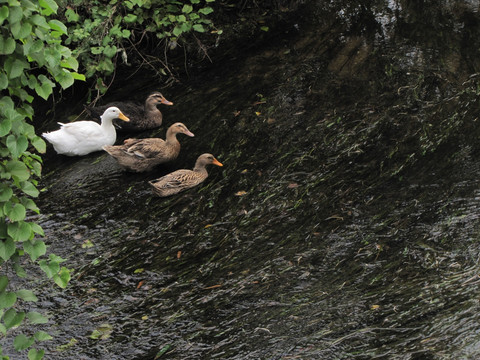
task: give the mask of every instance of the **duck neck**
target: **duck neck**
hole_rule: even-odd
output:
[[[176,136],[177,136],[177,133],[174,133],[170,127],[167,131],[166,136],[166,143],[170,146],[180,146],[180,144]]]
[[[197,160],[197,161],[193,170],[195,172],[201,173],[205,175],[203,176],[207,176],[208,175],[205,164],[204,163]]]

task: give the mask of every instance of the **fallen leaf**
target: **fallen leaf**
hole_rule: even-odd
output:
[[[144,317],[143,315],[141,319],[143,320],[147,320],[149,317],[146,315],[144,315]]]
[[[241,171],[241,174],[244,174],[248,173],[248,169],[245,169]]]
[[[212,226],[212,224],[208,224],[203,227],[206,229]]]
[[[288,186],[288,188],[292,189],[293,188],[297,188],[299,185],[296,183],[289,183]]]
[[[217,288],[223,286],[220,284],[216,284],[218,285],[214,285],[209,287],[204,288],[205,290]]]
[[[177,254],[177,259],[181,259],[180,258],[182,254],[182,251],[178,251]]]
[[[380,305],[372,305],[371,308],[371,310],[378,310],[380,307]]]
[[[243,191],[239,191],[234,194],[236,196],[243,196],[247,194],[247,192],[242,190]]]
[[[134,272],[135,274],[144,272],[144,269],[142,268],[137,268],[139,269],[135,269]]]
[[[139,282],[136,288],[138,289],[144,284],[144,280],[143,280]]]
[[[260,114],[262,113],[257,111],[254,113],[258,116],[262,115]]]
[[[272,124],[276,122],[277,121],[273,118],[268,118],[267,121],[268,124]]]

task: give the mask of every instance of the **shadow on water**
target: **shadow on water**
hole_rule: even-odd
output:
[[[448,359],[473,358],[479,355],[478,274],[478,123],[477,77],[479,16],[474,2],[354,1],[327,3],[317,0],[286,16],[280,31],[237,57],[199,73],[163,92],[176,106],[164,110],[165,125],[182,120],[197,136],[181,139],[182,151],[177,163],[143,174],[123,173],[107,155],[98,153],[74,160],[47,153],[40,204],[44,215],[39,218],[52,251],[67,259],[74,272],[70,287],[62,292],[45,285],[39,307],[51,314],[55,340],[46,343],[48,359],[395,359]],[[199,153],[211,152],[226,166],[209,169],[210,177],[199,187],[171,198],[154,198],[146,182],[177,168],[191,168]]]

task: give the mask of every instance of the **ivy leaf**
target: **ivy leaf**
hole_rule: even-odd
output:
[[[45,352],[43,349],[39,350],[33,348],[29,350],[28,355],[28,359],[31,360],[41,360],[44,358]]]
[[[49,340],[53,339],[53,337],[44,331],[39,331],[35,333],[34,336],[37,341],[42,341]]]
[[[0,38],[0,55],[8,55],[13,53],[15,49],[16,45],[15,41],[14,39],[9,37],[8,38],[4,38],[3,36],[1,37]]]
[[[0,26],[6,18],[9,16],[9,8],[5,5],[3,5],[0,9]]]
[[[33,24],[44,29],[50,29],[50,27],[47,22],[44,16],[38,15],[40,14],[36,14],[32,16],[29,19]]]
[[[10,308],[11,307],[16,303],[17,299],[16,293],[12,292],[5,291],[0,294],[0,309]]]
[[[110,58],[114,57],[117,52],[117,47],[115,46],[106,46],[103,51],[103,54]]]
[[[202,24],[194,24],[193,26],[193,30],[198,31],[196,32],[201,32],[201,33],[205,32],[205,29]]]
[[[44,9],[42,12],[42,14],[47,16],[53,14],[51,13],[56,13],[58,7],[57,3],[53,0],[39,0],[39,2],[40,6]]]
[[[193,7],[191,5],[187,5],[187,4],[183,6],[182,11],[183,13],[187,13],[187,14],[192,12],[193,11]]]
[[[10,24],[13,24],[19,22],[23,17],[23,10],[21,6],[10,6],[9,11],[8,19]]]
[[[32,140],[31,138],[31,143],[35,148],[38,152],[42,154],[46,152],[46,144],[44,140],[38,136],[35,136]]]
[[[11,160],[7,162],[6,167],[7,172],[9,172],[12,176],[16,177],[19,181],[24,181],[30,178],[30,173],[26,165],[22,162],[18,160]]]
[[[19,59],[15,59],[13,62],[9,72],[7,70],[9,78],[12,79],[16,78],[22,75],[25,69],[29,67],[27,63],[26,62]]]
[[[214,12],[213,8],[209,7],[204,7],[206,8],[199,9],[198,12],[202,14],[207,15],[213,12]]]
[[[6,89],[7,88],[9,83],[8,78],[6,74],[2,72],[1,74],[0,72],[0,90]]]
[[[16,249],[15,246],[14,241],[10,238],[7,239],[2,241],[0,239],[0,257],[5,261],[7,261],[14,254]]]
[[[57,285],[62,288],[66,288],[71,277],[70,272],[67,268],[63,267],[62,267],[58,274],[55,274],[53,277],[54,280]]]
[[[26,210],[24,206],[23,205],[18,203],[14,204],[10,203],[12,202],[6,202],[4,208],[4,212],[9,218],[12,222],[17,222],[25,219],[26,214]]]
[[[10,309],[6,311],[3,318],[5,326],[9,329],[13,327],[18,326],[22,322],[25,317],[25,313],[23,312],[16,312],[15,309],[11,308]]]
[[[58,31],[61,33],[66,35],[67,33],[67,27],[61,22],[59,20],[53,19],[48,22],[49,25],[52,30]]]
[[[21,155],[27,150],[28,146],[28,142],[27,138],[23,135],[21,135],[17,137],[13,135],[9,135],[7,138],[6,143],[7,143],[7,147],[14,158],[18,158]]]
[[[7,276],[3,275],[1,275],[0,278],[0,293],[4,292],[7,286],[9,281]]]
[[[68,70],[64,69],[63,68],[59,75],[55,77],[55,80],[61,85],[63,89],[65,89],[69,87],[74,83],[74,79],[72,75]]]
[[[32,25],[28,22],[22,22],[18,21],[20,22],[13,23],[10,28],[12,34],[15,39],[23,39],[27,37],[31,33],[32,29]]]
[[[10,131],[12,127],[12,123],[11,120],[7,118],[3,118],[1,122],[0,120],[0,137],[2,137],[8,134]]]
[[[40,240],[36,240],[34,241],[26,241],[23,243],[23,247],[25,251],[25,252],[29,254],[32,261],[34,261],[41,256],[43,256],[46,252],[46,246],[44,242]]]
[[[38,298],[36,296],[33,292],[33,291],[25,289],[22,289],[15,292],[17,297],[20,298],[25,301],[36,302],[38,301]]]
[[[28,312],[27,315],[28,320],[34,324],[44,324],[48,322],[48,318],[37,312],[35,312],[31,311],[33,312]]]
[[[24,193],[30,196],[34,197],[38,197],[39,193],[39,190],[29,181],[24,181],[26,182],[21,182],[21,188]]]
[[[23,334],[20,334],[16,336],[14,340],[14,348],[18,351],[24,350],[28,348],[34,343],[35,339],[32,337],[27,337],[27,336]]]
[[[9,201],[13,194],[13,191],[8,185],[4,183],[5,184],[0,184],[0,202],[4,202]]]
[[[29,240],[32,235],[32,231],[31,226],[29,223],[22,221],[21,221],[13,223],[9,223],[7,229],[8,234],[14,241],[21,242],[28,240]],[[0,256],[1,258],[1,253]]]

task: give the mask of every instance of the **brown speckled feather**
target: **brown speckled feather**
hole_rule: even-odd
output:
[[[108,152],[120,165],[130,171],[141,172],[150,170],[157,165],[175,160],[180,152],[180,144],[176,137],[177,134],[182,133],[188,136],[194,136],[183,123],[175,123],[168,129],[167,133],[166,140],[157,138],[135,139],[129,139],[125,140],[123,145],[109,146],[104,147],[104,150]]]
[[[224,166],[210,154],[202,154],[197,160],[193,170],[189,170],[183,169],[175,171],[160,178],[149,182],[152,187],[153,192],[160,197],[164,197],[176,194],[187,189],[194,187],[200,184],[209,176],[205,165],[212,164],[219,166]]]
[[[86,111],[92,118],[97,119],[109,106],[115,106],[121,109],[130,120],[128,125],[114,121],[117,128],[128,131],[140,131],[155,128],[161,126],[163,119],[162,113],[160,111],[157,107],[158,104],[173,105],[173,103],[165,99],[165,98],[160,92],[154,92],[147,97],[144,104],[138,104],[130,101],[122,102],[120,101],[108,103],[107,105],[91,107],[85,105],[84,107]]]

